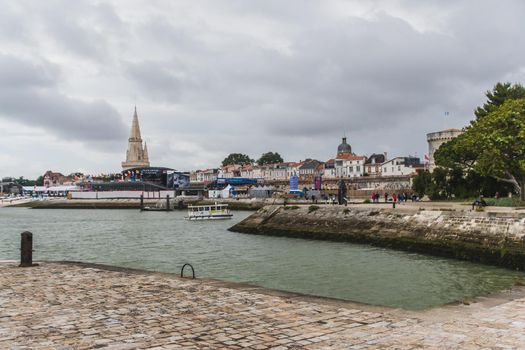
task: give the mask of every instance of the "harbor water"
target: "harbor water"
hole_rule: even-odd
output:
[[[184,219],[185,212],[140,212],[136,210],[36,210],[21,208],[0,208],[0,260],[19,260],[20,232],[28,230],[34,233],[34,260],[72,260],[167,272],[179,273],[183,263],[191,263],[195,268],[197,276],[249,283],[264,287],[388,306],[416,309],[426,308],[490,293],[510,288],[518,280],[525,279],[524,273],[461,261],[347,243],[318,241],[242,234],[230,232],[226,229],[248,216],[251,212],[235,212],[232,220],[190,222]]]

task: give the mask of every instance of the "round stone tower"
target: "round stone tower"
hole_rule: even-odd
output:
[[[427,136],[427,140],[429,148],[429,171],[432,172],[435,167],[434,153],[441,145],[445,143],[462,134],[464,132],[459,129],[447,129],[445,130],[436,132],[428,133]]]

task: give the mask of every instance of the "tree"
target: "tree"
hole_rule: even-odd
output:
[[[255,162],[254,161],[253,159],[252,159],[247,155],[239,153],[230,153],[222,162],[222,166],[224,166],[232,164],[238,164],[242,165]]]
[[[423,171],[421,171],[414,177],[412,185],[412,189],[421,197],[422,197],[427,193],[427,189],[429,188],[432,178],[431,173],[427,170]]]
[[[269,152],[262,154],[260,158],[256,162],[260,165],[270,164],[281,163],[283,162],[283,160],[279,153],[275,152]]]
[[[448,168],[461,167],[465,172],[474,171],[483,176],[490,176],[500,181],[512,184],[516,192],[521,194],[521,200],[525,200],[525,99],[508,99],[508,100],[488,114],[471,122],[470,126],[466,128],[464,133],[453,140],[441,146],[435,153],[436,164]]]
[[[525,201],[525,99],[509,99],[496,109],[484,117],[473,122],[469,128],[461,137],[475,144],[477,148],[477,159],[474,165],[474,169],[483,175],[492,176],[500,180],[513,184],[516,190],[520,195],[522,201]]]
[[[36,181],[36,183],[35,181],[36,186],[43,186],[44,182],[44,180],[43,176],[39,176]]]
[[[463,134],[442,145],[434,154],[436,165],[447,168],[455,176],[461,172],[464,181],[457,180],[451,187],[460,188],[464,186],[463,190],[457,192],[470,193],[482,193],[490,190],[508,188],[502,183],[507,183],[513,186],[514,191],[521,194],[521,199],[525,201],[525,89],[521,84],[499,83],[491,90],[486,93],[487,101],[475,111],[476,118],[464,130]],[[447,180],[450,182],[450,173]],[[487,178],[492,176],[493,180]]]
[[[474,113],[478,119],[482,118],[486,116],[495,110],[500,106],[504,104],[504,102],[510,99],[525,99],[525,88],[520,84],[502,83],[497,82],[493,89],[486,92],[486,94],[488,101],[482,106],[477,108]]]
[[[33,180],[26,179],[22,176],[19,177],[19,178],[15,180],[16,183],[22,186],[34,186],[36,182],[37,181]]]

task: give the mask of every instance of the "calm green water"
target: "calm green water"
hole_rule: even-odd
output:
[[[2,208],[0,212],[0,260],[19,259],[19,247],[20,233],[26,229],[34,233],[34,260],[72,260],[178,273],[184,263],[189,262],[195,267],[197,276],[252,283],[260,286],[315,295],[333,297],[362,302],[414,309],[424,308],[508,288],[519,278],[525,277],[522,273],[477,264],[352,244],[249,235],[229,232],[227,228],[249,215],[249,212],[235,212],[233,221],[189,222],[183,219],[185,212],[140,212],[136,210],[36,210],[17,208]]]

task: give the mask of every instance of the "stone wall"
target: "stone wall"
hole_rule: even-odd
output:
[[[512,213],[459,212],[453,211],[401,209],[357,208],[337,206],[266,206],[229,230],[239,232],[316,239],[344,241],[369,244],[397,249],[420,252],[525,270],[525,216]]]

